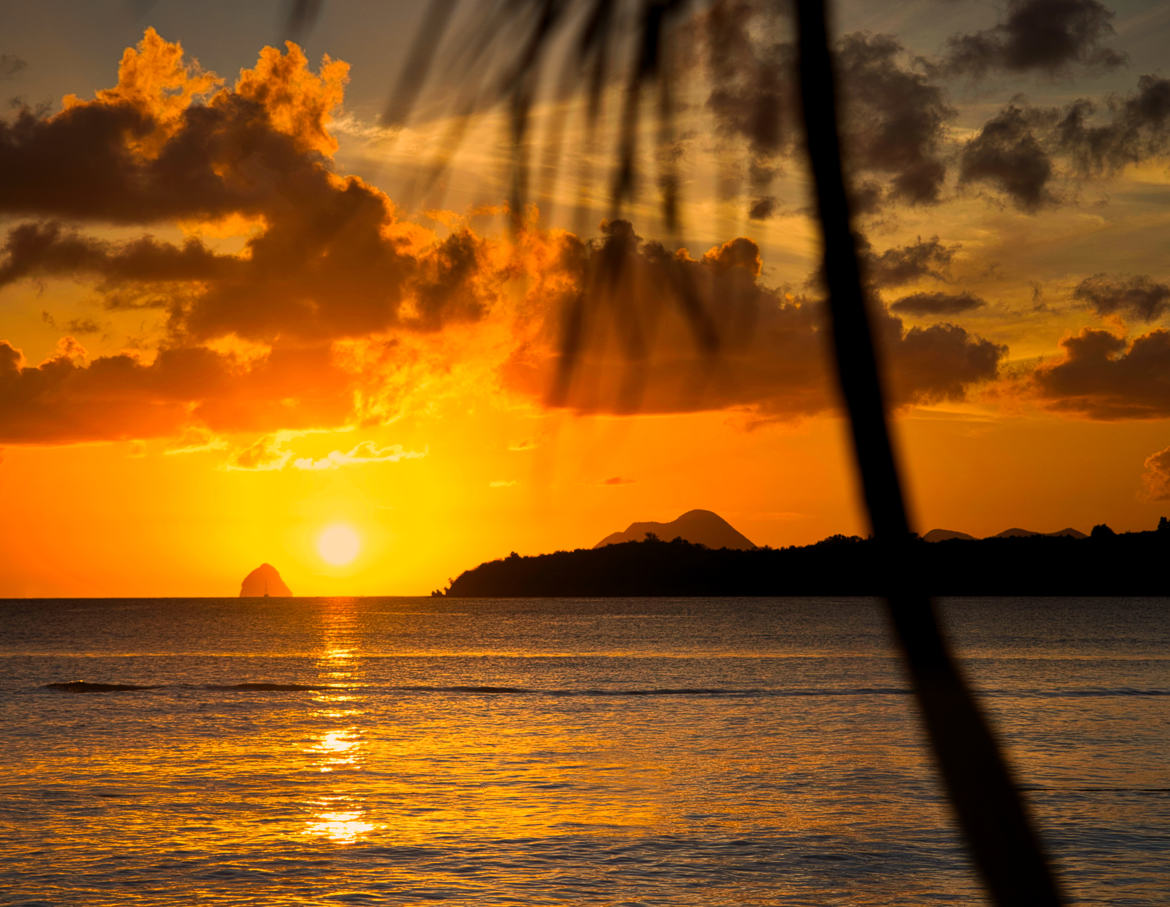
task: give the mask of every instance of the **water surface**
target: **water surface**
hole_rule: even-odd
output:
[[[982,897],[941,802],[878,605],[863,599],[458,600],[369,599],[0,601],[0,849],[0,904],[309,904],[425,902],[517,904],[970,904]],[[1170,896],[1170,601],[1145,599],[998,599],[947,601],[947,622],[1003,738],[1067,887],[1079,904],[1159,904]]]

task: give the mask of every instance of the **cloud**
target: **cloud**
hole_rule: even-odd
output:
[[[985,123],[978,135],[964,144],[960,157],[960,184],[983,183],[1004,192],[1019,209],[1032,212],[1059,200],[1051,188],[1058,178],[1073,181],[1113,174],[1128,165],[1166,156],[1170,149],[1170,80],[1143,74],[1132,94],[1112,97],[1103,105],[1082,98],[1062,107],[1033,107],[1018,98]]]
[[[1113,13],[1096,0],[1008,0],[1006,20],[990,29],[970,34],[955,35],[948,39],[945,67],[950,71],[982,77],[991,70],[1060,72],[1075,64],[1099,68],[1115,68],[1124,62],[1125,56],[1101,44],[1114,33],[1111,23]]]
[[[274,471],[283,469],[292,457],[292,452],[288,450],[282,437],[274,435],[259,438],[255,442],[232,455],[226,467],[231,470],[254,471]]]
[[[70,335],[83,334],[94,334],[99,333],[103,330],[102,325],[92,319],[84,318],[72,318],[60,325],[49,311],[41,311],[42,322],[54,329],[62,329]]]
[[[899,247],[891,247],[880,254],[874,253],[867,239],[861,241],[859,250],[863,269],[869,285],[876,288],[904,285],[925,277],[945,279],[947,269],[958,246],[954,245],[948,246],[941,243],[937,235],[925,241],[920,238],[914,243]]]
[[[1170,448],[1165,448],[1150,455],[1144,462],[1144,468],[1142,478],[1144,495],[1148,500],[1157,501],[1170,500]]]
[[[487,297],[482,242],[467,231],[432,240],[419,227],[399,222],[387,196],[358,178],[336,176],[330,158],[337,145],[326,127],[342,96],[347,67],[326,57],[316,74],[296,45],[264,49],[255,68],[243,71],[233,87],[183,61],[182,48],[151,31],[123,56],[118,85],[87,101],[71,97],[58,115],[42,118],[27,110],[0,126],[0,214],[32,216],[49,222],[21,224],[7,235],[0,284],[31,276],[86,276],[103,280],[110,307],[166,306],[172,333],[190,343],[232,335],[263,343],[289,336],[311,339],[360,336],[393,328],[432,331],[448,322],[481,318]],[[146,236],[119,244],[88,237],[53,220],[146,224],[169,221],[212,221],[236,217],[261,225],[238,255],[215,254],[195,237],[178,247]],[[174,281],[191,281],[184,292],[167,292]]]
[[[70,338],[64,338],[55,355],[36,366],[27,365],[19,350],[0,340],[0,440],[11,443],[58,443],[177,436],[194,424],[216,432],[259,431],[344,424],[352,412],[357,379],[334,364],[329,348],[276,348],[250,359],[201,347],[162,348],[150,361],[124,354],[98,357],[87,363],[84,351]]]
[[[751,410],[764,417],[789,418],[826,411],[835,405],[820,301],[786,295],[760,285],[759,249],[744,237],[714,248],[698,260],[637,238],[628,222],[614,221],[601,242],[572,246],[573,278],[560,284],[559,308],[550,313],[553,320],[516,349],[502,371],[507,388],[543,397],[558,375],[570,375],[561,397],[548,401],[581,412],[686,412],[734,407]],[[892,397],[899,404],[961,398],[970,385],[993,378],[1006,350],[953,325],[906,329],[899,318],[877,314],[877,327],[890,370]],[[559,342],[567,331],[577,338],[576,355],[566,359]],[[715,350],[704,352],[705,328],[716,338]]]
[[[889,197],[908,203],[937,203],[947,170],[943,157],[945,124],[955,113],[945,102],[941,88],[930,81],[929,74],[915,63],[903,64],[904,49],[894,38],[884,35],[850,34],[840,40],[836,62],[840,75],[844,125],[843,144],[847,166],[890,180]]]
[[[442,237],[400,219],[390,199],[358,178],[334,173],[330,118],[341,100],[346,67],[326,58],[315,73],[296,45],[266,50],[231,86],[183,58],[182,48],[150,31],[123,56],[117,85],[86,100],[71,97],[54,117],[23,111],[0,127],[0,216],[25,219],[10,229],[0,249],[0,282],[67,276],[90,283],[109,309],[157,307],[166,324],[158,350],[88,358],[72,338],[44,363],[29,365],[14,345],[0,342],[0,443],[53,443],[247,432],[264,437],[232,458],[236,468],[331,468],[398,455],[395,449],[356,448],[301,463],[273,438],[275,432],[364,424],[384,417],[436,376],[467,369],[488,385],[582,412],[682,412],[734,407],[784,419],[829,410],[835,403],[824,345],[821,302],[764,286],[759,247],[740,236],[696,258],[638,238],[628,221],[609,221],[596,241],[533,228],[519,231],[511,242],[490,240],[455,222]],[[841,44],[844,64],[857,85],[848,119],[856,169],[890,178],[895,197],[926,202],[936,190],[942,120],[949,114],[937,92],[891,39],[852,35]],[[1004,349],[952,325],[907,329],[896,316],[876,315],[896,404],[960,397],[971,385],[995,377]],[[876,253],[866,250],[872,282],[884,286],[944,274],[954,250],[936,238]],[[149,230],[175,224],[200,228],[181,244],[159,239]],[[233,224],[239,252],[227,253],[206,238]],[[137,226],[142,234],[115,242],[91,225]]]
[[[635,483],[635,480],[619,476],[611,476],[597,483],[603,486],[621,486]]]
[[[1111,98],[1106,106],[1104,119],[1097,117],[1098,105],[1083,99],[1070,103],[1061,113],[1054,131],[1053,141],[1060,150],[1070,156],[1075,170],[1083,177],[1115,172],[1123,166],[1165,154],[1170,146],[1170,80],[1152,75],[1144,75],[1139,78],[1136,92],[1121,98]]]
[[[1156,330],[1128,342],[1125,338],[1103,330],[1085,329],[1079,334],[1062,341],[1066,358],[1055,363],[1042,365],[1035,370],[1033,377],[1039,396],[1055,408],[1080,413],[1094,419],[1163,418],[1170,414],[1170,331]]]
[[[1074,298],[1087,303],[1100,315],[1125,314],[1149,322],[1161,316],[1170,306],[1170,286],[1155,282],[1145,275],[1123,277],[1106,275],[1102,273],[1086,278],[1079,283],[1073,292]]]
[[[917,315],[953,315],[979,308],[986,305],[984,300],[968,292],[954,294],[939,292],[921,292],[902,297],[889,305],[890,311],[900,314]]]
[[[234,256],[217,256],[196,239],[190,239],[182,246],[158,242],[150,235],[129,242],[115,243],[86,237],[57,223],[26,223],[11,229],[0,251],[5,255],[0,264],[0,287],[20,279],[34,276],[93,275],[101,277],[112,286],[130,282],[160,282],[215,279],[227,276],[233,267],[238,268],[244,263]]]
[[[885,199],[915,204],[938,202],[945,175],[945,124],[954,114],[928,67],[908,54],[894,36],[852,33],[839,39],[836,60],[841,85],[843,145],[846,166],[852,177],[855,208],[867,212],[876,210]],[[783,37],[774,5],[744,0],[728,0],[714,4],[705,18],[710,90],[706,104],[721,135],[747,144],[752,200],[750,217],[764,220],[775,211],[775,201],[767,190],[784,159],[798,148],[802,124],[796,90],[795,47]]]
[[[966,143],[960,157],[960,183],[984,182],[1004,192],[1016,206],[1026,211],[1033,211],[1055,200],[1049,188],[1054,169],[1051,159],[1034,131],[1034,119],[1025,108],[1012,104],[986,123],[977,136]]]
[[[292,464],[294,468],[302,470],[323,470],[340,468],[345,466],[384,462],[398,462],[409,459],[417,459],[427,456],[427,451],[413,451],[405,449],[402,445],[393,445],[386,447],[379,447],[369,440],[360,443],[345,453],[335,450],[319,460],[309,457],[295,459]]]
[[[7,79],[13,77],[27,68],[27,62],[21,58],[17,56],[9,54],[0,54],[0,79]]]

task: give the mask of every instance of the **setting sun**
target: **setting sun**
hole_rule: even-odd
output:
[[[322,531],[317,541],[317,551],[326,562],[335,566],[343,566],[352,562],[360,552],[361,541],[357,533],[352,527],[342,524],[337,524],[328,527]]]

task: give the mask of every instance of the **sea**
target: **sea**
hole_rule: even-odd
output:
[[[417,598],[0,600],[0,905],[360,905],[364,904],[633,905],[925,905],[985,902],[941,791],[879,601],[859,598],[512,600]],[[939,608],[965,670],[994,724],[1069,900],[1078,904],[1170,904],[1170,599],[945,599]]]

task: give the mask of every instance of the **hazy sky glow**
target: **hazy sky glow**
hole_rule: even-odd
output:
[[[417,26],[416,4],[330,3],[297,45],[283,45],[284,5],[159,3],[48,3],[0,9],[0,90],[14,100],[0,125],[0,489],[7,516],[0,553],[0,595],[230,595],[253,566],[272,562],[297,594],[423,593],[485,558],[585,546],[635,520],[668,520],[695,506],[716,510],[758,544],[802,544],[836,532],[865,532],[823,347],[817,250],[788,70],[789,32],[745,0],[705,6],[678,29],[675,64],[692,76],[679,86],[671,152],[684,198],[679,232],[668,233],[659,214],[653,141],[643,142],[641,193],[614,220],[608,198],[613,131],[587,142],[575,89],[536,102],[532,203],[517,234],[508,230],[509,148],[502,114],[490,109],[474,120],[446,170],[428,185],[469,76],[441,52],[407,126],[391,130],[379,121]],[[1170,4],[1051,0],[980,4],[925,0],[916,4],[842,4],[837,23],[849,159],[916,524],[990,534],[1008,527],[1149,529],[1170,506],[1170,74],[1161,69],[1170,26]],[[566,300],[586,300],[585,344],[564,397],[552,399]],[[678,273],[698,289],[720,348],[707,357],[679,309]],[[321,557],[317,540],[330,525],[352,526],[358,551],[343,564]],[[617,285],[598,277],[606,254],[628,262]],[[565,123],[559,156],[541,156],[557,122]],[[603,126],[618,116],[618,87],[604,95]],[[457,22],[474,25],[474,3]]]

